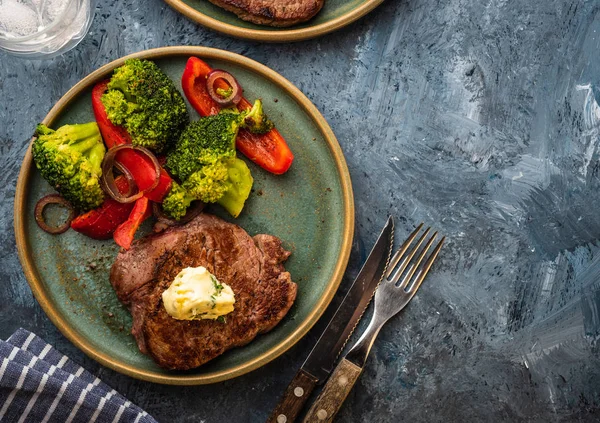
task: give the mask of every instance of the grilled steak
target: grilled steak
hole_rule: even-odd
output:
[[[257,235],[252,238],[241,228],[208,214],[201,214],[184,226],[170,228],[160,234],[148,236],[134,243],[130,250],[120,253],[111,269],[110,280],[121,302],[129,308],[133,318],[132,332],[141,351],[150,355],[159,365],[168,369],[184,370],[200,366],[231,348],[247,344],[259,334],[271,330],[286,314],[295,300],[297,287],[281,263],[291,254],[284,250],[279,239],[269,235]],[[221,281],[230,285],[235,294],[235,310],[227,315],[225,323],[213,320],[199,320],[187,321],[174,319],[166,312],[162,302],[162,294],[184,267],[204,266]]]
[[[210,0],[210,2],[236,14],[239,18],[258,24],[279,27],[286,27],[309,20],[317,14],[323,6],[324,0]]]

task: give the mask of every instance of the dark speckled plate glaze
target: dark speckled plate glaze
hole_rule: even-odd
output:
[[[128,312],[118,301],[108,279],[110,267],[118,250],[112,241],[95,241],[73,231],[55,237],[40,230],[34,221],[33,208],[39,198],[52,191],[34,167],[29,150],[26,154],[18,181],[15,202],[15,230],[19,256],[32,290],[48,316],[67,337],[87,354],[107,366],[136,378],[167,384],[205,384],[229,379],[257,368],[286,351],[309,330],[327,307],[339,284],[347,263],[353,234],[354,213],[351,183],[344,158],[333,133],[323,118],[309,100],[287,80],[259,63],[232,53],[201,47],[169,47],[138,53],[128,57],[152,58],[175,81],[179,81],[187,59],[191,54],[203,58],[213,66],[231,71],[242,84],[248,99],[262,98],[267,112],[273,119],[295,154],[295,162],[284,176],[274,176],[249,163],[255,182],[254,189],[241,216],[235,222],[252,234],[267,233],[280,237],[292,254],[286,265],[299,288],[296,302],[286,317],[273,331],[258,337],[247,346],[233,350],[194,371],[175,373],[162,370],[148,357],[140,353],[130,332],[131,318]],[[67,123],[81,123],[93,120],[89,93],[94,83],[107,77],[113,69],[123,63],[125,58],[113,62],[92,73],[71,89],[51,110],[43,122],[54,128]],[[234,220],[216,206],[211,211],[230,221]]]
[[[284,42],[305,40],[326,34],[339,29],[355,21],[368,13],[384,1],[382,0],[326,0],[322,9],[314,18],[307,22],[287,28],[278,28],[262,25],[257,25],[240,19],[234,14],[214,5],[207,0],[164,0],[171,6],[189,18],[211,29],[236,37],[268,42]]]

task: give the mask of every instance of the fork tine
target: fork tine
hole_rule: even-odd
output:
[[[388,278],[388,281],[394,284],[398,281],[400,277],[418,250],[424,240],[430,232],[431,228],[429,227],[418,240],[413,248],[406,257],[404,257],[399,267],[394,273],[392,277]]]
[[[386,271],[385,277],[388,278],[414,239],[419,232],[423,228],[424,223],[420,223],[417,228],[413,231],[402,245],[394,255],[390,261],[387,272]]]
[[[433,263],[437,257],[445,241],[446,237],[444,236],[437,245],[425,263],[423,267],[419,272],[416,277],[414,282],[407,291],[408,292],[414,294],[418,289],[425,278]]]
[[[404,289],[408,284],[417,269],[433,243],[438,234],[437,230],[430,238],[425,246],[417,258],[415,262],[412,263],[410,267],[399,286],[399,288]]]

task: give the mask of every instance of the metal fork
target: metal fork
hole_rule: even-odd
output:
[[[432,229],[430,227],[425,230],[408,253],[407,252],[423,228],[422,222],[392,257],[384,279],[375,293],[374,313],[366,330],[344,358],[340,362],[305,418],[303,423],[310,423],[331,422],[355,383],[363,369],[372,346],[380,330],[386,322],[404,308],[414,296],[437,257],[446,237],[442,237],[424,263],[422,267],[420,266],[437,237],[437,231],[429,238],[424,247],[420,248]]]
[[[347,356],[352,362],[364,364],[374,341],[383,325],[406,306],[414,296],[434,262],[445,240],[445,236],[441,239],[416,276],[412,277],[423,260],[438,234],[438,231],[432,235],[414,262],[411,261],[432,229],[428,227],[417,241],[413,249],[407,255],[406,253],[423,226],[422,222],[394,255],[386,273],[386,278],[380,285],[375,294],[375,310],[369,325]],[[398,283],[404,273],[402,280]]]

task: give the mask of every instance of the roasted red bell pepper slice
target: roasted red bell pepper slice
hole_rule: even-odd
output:
[[[188,60],[182,76],[182,87],[187,99],[195,110],[202,116],[207,116],[216,114],[220,111],[220,107],[211,97],[208,93],[206,86],[207,75],[213,70],[207,63],[196,57],[190,57]]]
[[[101,101],[101,97],[107,89],[108,81],[102,81],[95,86],[92,91],[92,105],[96,121],[98,125],[107,148],[111,148],[119,145],[131,143],[131,138],[125,128],[115,125],[108,119],[106,111]],[[138,188],[142,191],[153,185],[155,179],[155,169],[153,164],[149,158],[142,154],[132,150],[125,150],[118,153],[115,159],[118,161],[130,171],[135,181]],[[144,195],[151,200],[160,203],[171,188],[172,179],[166,171],[162,167],[158,185],[151,191]]]
[[[244,155],[264,169],[275,174],[285,173],[291,166],[294,156],[282,135],[275,128],[265,134],[253,134],[244,129],[240,130],[236,140],[236,146]],[[219,105],[212,99],[208,93],[206,86],[207,75],[213,70],[207,63],[196,57],[190,57],[187,63],[182,76],[182,88],[189,102],[202,117],[218,113],[220,109]],[[243,97],[237,108],[244,110],[250,109],[252,105]],[[215,83],[217,88],[227,89],[229,85],[223,79],[218,79]]]
[[[118,145],[127,144],[131,144],[131,138],[125,128],[120,126],[115,125],[109,120],[104,106],[101,101],[102,96],[106,92],[109,81],[107,79],[96,84],[92,90],[92,106],[95,118],[98,125],[105,144],[108,149]]]
[[[147,197],[140,197],[136,202],[127,220],[118,226],[114,232],[113,237],[116,244],[126,249],[129,249],[134,238],[136,232],[143,221],[149,217],[152,213],[149,201]]]
[[[89,211],[76,217],[71,223],[71,228],[91,238],[103,240],[111,238],[116,228],[128,218],[134,206],[132,203],[128,204],[119,203],[108,196],[100,207]],[[128,190],[128,182],[124,176],[120,176],[115,179],[115,183],[120,192],[124,195]]]
[[[276,174],[282,174],[286,172],[292,164],[294,157],[286,141],[275,127],[266,134],[254,134],[244,129],[240,130],[239,134],[236,139],[236,148],[252,161],[264,169]],[[237,107],[242,110],[249,110],[253,106],[243,97]]]

